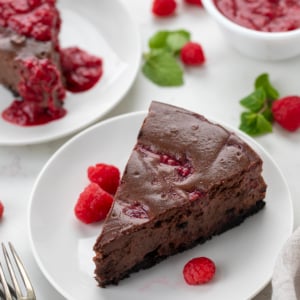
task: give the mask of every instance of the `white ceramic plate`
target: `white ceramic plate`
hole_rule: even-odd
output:
[[[98,288],[93,276],[94,266],[92,260],[93,254],[92,247],[101,230],[101,224],[86,225],[79,222],[73,215],[73,208],[79,194],[87,184],[86,171],[87,167],[98,162],[112,163],[122,170],[136,141],[136,137],[145,115],[144,111],[120,116],[97,124],[81,133],[62,146],[47,163],[38,177],[31,196],[29,216],[30,237],[34,255],[43,273],[58,291],[69,300],[110,300],[165,299],[180,300],[184,299],[195,300],[201,299],[212,300],[228,299],[235,300],[247,299],[259,292],[267,283],[271,277],[276,257],[285,241],[292,232],[293,222],[292,204],[286,183],[280,171],[269,155],[256,143],[248,137],[240,133],[261,156],[264,162],[264,176],[268,186],[265,209],[256,215],[246,220],[242,225],[214,238],[202,245],[172,257],[152,268],[136,273],[116,286],[110,286],[104,289]],[[207,285],[192,287],[185,284],[181,274],[185,262],[196,256],[206,256],[212,258],[217,266],[217,272],[214,280]]]
[[[17,126],[4,121],[0,116],[0,145],[19,145],[41,143],[65,136],[75,132],[89,125],[101,117],[119,103],[134,81],[139,67],[141,54],[140,36],[137,27],[127,10],[119,0],[107,1],[91,0],[87,1],[75,0],[58,1],[62,17],[62,29],[60,37],[62,47],[76,45],[90,52],[103,58],[104,66],[104,74],[98,84],[87,92],[75,94],[68,93],[65,103],[65,107],[69,113],[63,118],[45,125],[26,127]],[[0,86],[0,113],[15,99],[4,87]]]

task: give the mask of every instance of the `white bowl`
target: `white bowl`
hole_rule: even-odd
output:
[[[300,29],[284,32],[265,32],[253,30],[239,25],[230,20],[221,13],[215,5],[213,0],[201,0],[206,10],[219,25],[224,34],[230,42],[237,50],[246,55],[254,58],[268,60],[280,60],[294,57],[300,54]]]

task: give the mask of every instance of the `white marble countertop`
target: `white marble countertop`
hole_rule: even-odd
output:
[[[123,0],[135,19],[140,29],[142,44],[145,49],[149,36],[159,29],[174,28],[184,28],[192,32],[193,40],[201,42],[206,52],[207,62],[204,68],[187,69],[184,86],[177,88],[161,88],[152,84],[139,72],[135,82],[121,103],[108,114],[105,118],[132,111],[146,110],[151,100],[159,100],[185,107],[226,123],[238,128],[241,109],[238,100],[251,91],[254,78],[260,73],[268,72],[273,83],[280,91],[282,95],[295,94],[300,94],[299,75],[300,71],[300,57],[282,62],[272,62],[256,61],[241,55],[231,48],[224,39],[215,23],[208,17],[204,11],[180,6],[177,16],[166,20],[155,20],[150,13],[151,0]],[[28,206],[31,189],[42,167],[51,156],[69,137],[55,141],[38,145],[14,147],[6,146],[0,147],[0,198],[5,206],[5,216],[0,223],[0,235],[2,241],[13,241],[22,256],[35,284],[38,299],[64,300],[48,282],[39,269],[35,261],[29,244],[28,221]],[[275,125],[274,132],[256,139],[271,155],[278,164],[287,180],[294,204],[295,227],[300,224],[300,200],[299,178],[300,158],[299,154],[300,132],[287,133]],[[264,300],[271,299],[271,289],[269,285],[254,300]]]

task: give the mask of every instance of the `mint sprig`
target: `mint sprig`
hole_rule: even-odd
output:
[[[179,86],[184,83],[183,76],[183,71],[181,66],[177,59],[178,54],[179,54],[182,47],[189,41],[191,37],[189,32],[185,30],[181,29],[182,30],[169,31],[165,30],[159,31],[150,37],[148,45],[149,45],[150,51],[144,55],[144,63],[142,69],[143,74],[154,83],[161,86]]]
[[[240,124],[239,129],[252,136],[260,135],[272,132],[272,127],[273,117],[271,109],[273,101],[279,98],[279,93],[272,85],[269,80],[269,76],[266,72],[257,77],[254,83],[254,91],[247,96],[240,100],[240,104],[248,110],[241,114]]]

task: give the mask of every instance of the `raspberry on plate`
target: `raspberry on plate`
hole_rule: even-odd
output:
[[[94,183],[90,183],[79,196],[76,204],[74,210],[76,217],[84,223],[88,224],[100,221],[104,219],[109,211],[113,201],[113,197],[108,193],[101,188],[98,184]]]
[[[4,206],[2,202],[0,200],[0,220],[2,218],[4,211]]]
[[[184,0],[185,2],[185,3],[193,5],[201,6],[202,8],[203,4],[202,6],[202,1],[200,0]]]
[[[272,107],[272,111],[275,121],[285,129],[292,132],[297,130],[300,126],[300,97],[298,96],[288,96],[273,102]]]
[[[154,0],[152,6],[152,13],[157,16],[161,17],[165,17],[170,16],[174,14],[177,6],[177,2],[174,0]]]
[[[104,164],[105,163],[100,163],[93,166],[88,167],[87,174],[90,181],[98,184],[102,189],[111,194],[114,195],[116,191],[119,184],[120,178],[120,172],[118,168],[112,165]]]
[[[195,42],[187,42],[182,48],[180,54],[181,61],[186,65],[192,66],[201,65],[205,62],[205,56],[202,48],[201,45]]]
[[[214,276],[216,271],[216,267],[214,262],[210,259],[206,257],[199,257],[191,259],[184,267],[183,272],[183,274],[184,278],[187,284],[192,285],[197,285],[206,283],[210,281],[211,281]]]

